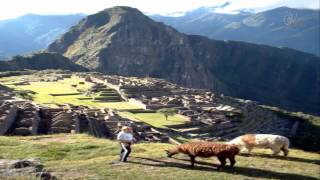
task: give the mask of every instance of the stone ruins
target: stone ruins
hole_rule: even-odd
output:
[[[172,83],[160,79],[150,78],[139,78],[104,75],[91,75],[90,82],[101,83],[116,90],[120,94],[122,98],[146,110],[157,110],[163,108],[177,108],[179,114],[187,117],[190,121],[184,125],[171,126],[184,136],[189,138],[212,139],[229,139],[245,133],[273,133],[287,135],[292,125],[290,121],[280,118],[270,110],[260,107],[255,102],[237,99],[215,94],[207,90],[199,89],[184,88]]]
[[[169,142],[169,137],[159,132],[142,122],[136,122],[118,115],[116,111],[109,109],[90,109],[86,107],[78,106],[72,106],[70,105],[59,108],[51,108],[39,106],[26,101],[10,101],[12,102],[5,101],[0,104],[0,129],[1,135],[20,135],[24,136],[29,135],[50,134],[59,133],[87,133],[96,137],[114,139],[122,126],[126,125],[133,127],[135,136],[138,140],[154,142]]]
[[[269,110],[262,107],[258,106],[256,102],[232,98],[219,94],[215,94],[207,90],[199,89],[184,88],[172,83],[160,79],[150,78],[144,78],[124,77],[113,75],[104,75],[97,73],[77,73],[76,75],[89,82],[94,83],[89,92],[82,92],[89,97],[91,92],[100,94],[93,100],[98,101],[117,102],[126,101],[135,105],[140,108],[138,112],[154,112],[159,109],[164,108],[176,108],[179,115],[189,119],[185,124],[168,126],[172,130],[164,133],[160,130],[152,127],[142,122],[139,122],[120,116],[118,111],[110,109],[92,109],[82,106],[65,105],[59,108],[51,108],[34,104],[34,103],[27,101],[12,100],[13,93],[4,86],[0,86],[0,90],[3,95],[0,100],[0,135],[28,135],[62,133],[88,133],[96,137],[101,137],[113,139],[121,126],[128,125],[133,127],[137,139],[154,142],[166,142],[171,140],[166,134],[174,133],[186,138],[210,140],[229,139],[245,133],[272,133],[284,135],[288,135],[293,124],[291,121],[279,118],[276,114]],[[65,73],[64,75],[54,75],[55,79],[68,78],[71,76]],[[41,80],[45,75],[39,77]]]

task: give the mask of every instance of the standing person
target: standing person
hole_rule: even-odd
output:
[[[134,136],[133,138],[133,133],[132,128],[127,126],[123,126],[121,129],[121,132],[118,133],[117,138],[117,139],[120,143],[121,147],[120,157],[120,161],[125,162],[126,162],[128,157],[131,152],[131,145],[135,140]]]

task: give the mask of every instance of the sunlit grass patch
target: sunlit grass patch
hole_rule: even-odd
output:
[[[186,123],[188,120],[179,115],[169,116],[167,121],[162,113],[137,113],[123,112],[122,114],[125,116],[145,122],[155,127],[162,128],[168,128],[168,126],[173,125],[177,125]]]

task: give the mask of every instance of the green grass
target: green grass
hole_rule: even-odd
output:
[[[124,117],[128,118],[132,120],[145,122],[145,123],[150,125],[155,128],[159,131],[164,134],[166,134],[175,140],[181,143],[190,141],[188,139],[176,129],[169,127],[171,125],[182,125],[190,121],[187,120],[187,119],[182,116],[178,115],[170,116],[167,121],[162,113],[140,113],[122,112],[124,111],[118,113]]]
[[[84,79],[79,78],[73,75],[72,78],[66,78],[62,80],[55,82],[30,82],[30,85],[24,85],[16,86],[12,83],[20,82],[24,79],[28,79],[31,80],[37,78],[33,76],[15,76],[13,77],[0,78],[0,83],[8,86],[16,90],[29,90],[37,93],[33,97],[33,101],[40,104],[44,104],[55,108],[57,104],[60,105],[67,103],[75,105],[81,105],[88,106],[94,108],[102,108],[125,109],[137,109],[138,107],[127,102],[100,102],[94,101],[90,99],[86,100],[80,100],[77,98],[88,98],[87,96],[81,95],[54,96],[49,95],[52,94],[57,94],[74,93],[78,93],[77,89],[85,91],[91,87],[92,83],[85,82],[84,84],[79,84],[79,82],[84,82]],[[72,87],[73,83],[77,85],[77,87]]]
[[[179,115],[169,116],[167,121],[162,113],[138,113],[122,112],[121,114],[130,118],[139,120],[147,123],[155,127],[160,128],[168,128],[168,126],[173,125],[179,125],[188,122],[188,120]]]
[[[320,159],[319,154],[306,152],[299,150],[291,150],[288,157],[270,157],[270,150],[254,150],[253,155],[248,157],[242,155],[236,157],[237,163],[235,169],[229,169],[218,171],[216,170],[217,158],[197,158],[198,163],[195,168],[188,168],[189,162],[188,157],[184,155],[179,155],[174,158],[167,158],[164,151],[174,145],[159,143],[139,143],[132,146],[133,151],[128,163],[121,163],[117,162],[118,158],[119,146],[117,142],[104,139],[99,139],[86,135],[64,134],[57,135],[18,137],[0,137],[0,154],[1,158],[10,159],[17,159],[38,158],[44,164],[44,168],[50,170],[60,179],[207,179],[288,179],[292,180],[297,179],[317,179],[320,166],[319,167]],[[30,179],[30,177],[24,177],[24,179]]]

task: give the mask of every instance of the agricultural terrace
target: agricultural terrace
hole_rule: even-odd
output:
[[[93,108],[110,108],[119,110],[123,111],[120,114],[134,120],[139,121],[143,121],[155,127],[160,128],[168,128],[169,124],[170,125],[184,124],[187,120],[183,117],[178,115],[172,116],[167,120],[165,118],[162,114],[158,113],[132,113],[125,111],[132,109],[140,109],[133,104],[124,101],[114,102],[109,102],[97,101],[92,98],[100,96],[97,94],[91,94],[90,96],[86,96],[85,93],[87,91],[93,86],[93,83],[88,82],[83,79],[73,75],[71,78],[65,78],[61,80],[55,81],[40,81],[40,79],[34,75],[25,75],[23,76],[15,76],[0,78],[0,84],[5,85],[17,91],[28,91],[31,96],[33,97],[32,101],[36,103],[45,105],[51,107],[57,107],[57,105],[69,104],[76,105],[80,105],[87,106]],[[29,82],[26,84],[20,84],[24,82]]]

